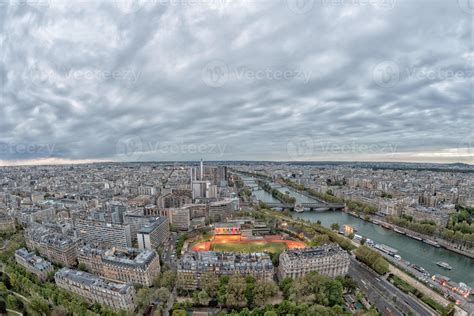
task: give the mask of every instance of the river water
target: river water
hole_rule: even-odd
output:
[[[442,248],[437,248],[397,233],[393,231],[355,217],[343,212],[337,211],[312,212],[306,211],[303,213],[293,213],[293,216],[301,218],[315,222],[319,220],[324,226],[328,227],[334,223],[338,223],[341,227],[346,223],[357,230],[356,234],[372,239],[375,243],[382,243],[398,250],[398,254],[404,259],[410,262],[423,267],[431,274],[440,274],[448,277],[457,282],[463,282],[474,288],[474,260]],[[276,184],[271,185],[283,192],[289,192],[290,195],[296,198],[297,202],[313,202],[313,199],[299,193],[288,187],[282,187]],[[262,190],[255,189],[253,192],[256,197],[263,202],[276,202],[272,195]],[[439,261],[444,261],[451,265],[453,269],[449,271],[442,268],[435,264]],[[244,177],[244,182],[248,185],[255,184],[251,178]]]

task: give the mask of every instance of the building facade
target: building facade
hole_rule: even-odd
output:
[[[77,260],[77,250],[78,240],[76,239],[60,233],[52,231],[44,226],[40,225],[35,225],[25,230],[25,239],[27,247],[30,251],[37,251],[41,256],[46,258],[50,261],[68,267],[76,266]]]
[[[15,259],[17,263],[23,267],[28,271],[38,276],[41,281],[47,280],[48,274],[54,270],[54,269],[51,263],[36,255],[32,252],[28,252],[28,250],[24,248],[21,248],[15,251]]]
[[[348,271],[350,261],[349,254],[337,245],[332,244],[319,247],[302,248],[300,249],[286,250],[280,254],[280,261],[278,269],[278,277],[281,280],[287,277],[292,278],[296,278],[303,277],[307,274],[314,271],[331,277],[335,277],[341,275],[345,275]]]
[[[182,259],[178,262],[177,273],[177,286],[182,289],[193,290],[201,287],[200,281],[202,276],[208,273],[214,274],[218,276],[227,275],[233,275],[252,276],[261,281],[265,280],[269,281],[273,279],[274,269],[270,256],[264,253],[224,253],[207,251],[201,252],[192,252],[186,253]]]
[[[152,222],[142,227],[137,233],[138,245],[140,249],[155,249],[162,244],[168,240],[170,232],[169,225],[169,221],[168,217],[162,216],[157,218]]]
[[[86,268],[88,272],[98,275],[107,279],[125,282],[135,284],[140,284],[148,287],[152,285],[153,279],[159,275],[160,271],[160,262],[158,254],[154,251],[149,249],[141,250],[135,248],[131,248],[120,250],[114,248],[110,249],[97,248],[89,245],[85,245],[78,250],[78,262],[83,264]]]
[[[170,209],[169,213],[170,215],[170,222],[176,229],[181,230],[188,230],[191,224],[190,209],[186,207],[182,207],[180,208],[176,208]]]
[[[15,223],[15,219],[7,214],[3,212],[0,212],[0,232],[13,232],[16,230]]]
[[[106,281],[100,278],[88,273],[67,268],[63,268],[55,273],[55,281],[57,286],[81,296],[88,300],[88,301],[106,305],[115,310],[122,310],[131,311],[135,310],[135,290],[131,284],[120,284]]]
[[[88,241],[101,243],[102,245],[115,247],[128,248],[132,246],[131,231],[129,224],[119,224],[100,221],[88,218],[77,218],[75,221],[75,227],[79,238]]]

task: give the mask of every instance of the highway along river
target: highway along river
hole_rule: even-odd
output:
[[[440,274],[448,277],[457,282],[464,282],[469,286],[474,288],[474,260],[442,248],[437,248],[397,233],[374,224],[352,216],[346,213],[339,211],[306,211],[302,213],[293,213],[293,216],[305,219],[313,222],[320,221],[324,226],[329,227],[334,223],[338,223],[342,227],[346,223],[357,230],[356,234],[372,239],[376,243],[382,243],[398,250],[398,254],[404,259],[412,263],[424,268],[431,274]],[[297,202],[314,202],[311,198],[300,194],[292,189],[287,187],[282,187],[277,184],[270,184],[282,192],[289,192],[290,195],[296,198]],[[265,203],[276,202],[272,195],[262,190],[255,188],[253,192],[256,198]],[[451,265],[453,269],[449,271],[442,268],[435,264],[439,261],[443,261]],[[251,178],[243,177],[244,182],[250,186],[255,186],[255,182]]]

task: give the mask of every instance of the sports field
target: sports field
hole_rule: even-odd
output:
[[[221,252],[239,252],[244,253],[259,252],[263,252],[278,253],[283,251],[287,249],[287,244],[284,242],[274,242],[261,241],[257,242],[251,242],[247,243],[243,242],[239,243],[212,243],[211,250]]]

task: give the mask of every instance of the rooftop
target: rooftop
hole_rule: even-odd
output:
[[[17,250],[16,249],[15,254],[25,260],[30,265],[36,269],[42,271],[47,269],[51,267],[51,263],[38,256],[24,248],[21,248]]]
[[[156,218],[148,224],[145,225],[141,228],[140,228],[138,232],[141,233],[151,233],[155,228],[163,223],[167,220],[167,217],[163,216],[159,216],[161,217]]]
[[[68,279],[75,282],[89,286],[117,292],[121,294],[125,294],[133,289],[132,284],[123,284],[111,282],[106,281],[100,278],[89,273],[71,269],[67,268],[62,268],[55,274],[55,278],[61,278]]]
[[[323,257],[330,256],[338,254],[347,254],[342,248],[334,244],[329,245],[325,245],[318,247],[300,248],[296,249],[286,250],[284,253],[288,255],[292,259],[310,258],[317,257]]]

